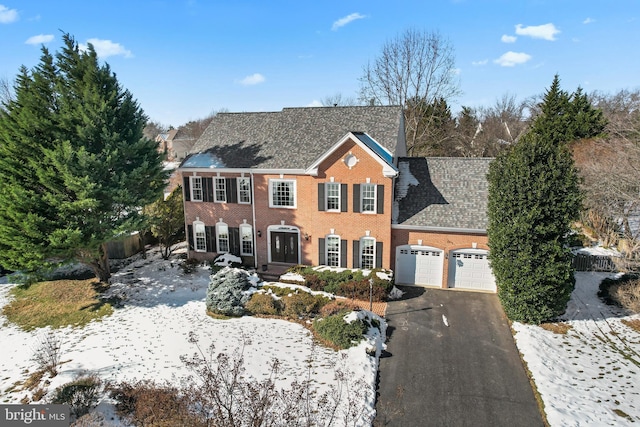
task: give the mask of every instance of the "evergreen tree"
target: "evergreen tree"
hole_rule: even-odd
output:
[[[139,229],[143,220],[139,207],[151,203],[161,193],[166,177],[155,143],[142,135],[146,117],[129,91],[123,90],[107,64],[101,66],[92,45],[85,51],[80,51],[74,39],[65,33],[63,49],[54,57],[44,48],[39,65],[30,72],[23,68],[17,79],[15,98],[0,115],[0,256],[3,264],[10,268],[27,272],[37,271],[47,263],[74,260],[89,265],[100,280],[106,281],[110,275],[105,243],[122,235]]]
[[[489,169],[488,239],[491,250],[491,265],[496,278],[499,296],[506,313],[510,319],[530,323],[538,323],[555,318],[564,311],[575,283],[567,241],[571,225],[578,217],[581,206],[581,196],[578,184],[578,175],[566,143],[574,138],[575,134],[571,134],[572,115],[568,113],[570,102],[569,96],[560,90],[557,75],[542,104],[542,114],[537,117],[530,132],[498,156]]]

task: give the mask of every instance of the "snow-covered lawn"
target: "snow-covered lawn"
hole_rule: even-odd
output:
[[[636,425],[640,420],[640,334],[620,321],[640,316],[627,316],[619,309],[606,305],[597,297],[598,287],[602,280],[612,275],[605,273],[576,273],[576,286],[565,314],[562,320],[572,327],[566,334],[559,334],[545,330],[540,327],[514,323],[516,343],[526,362],[543,400],[548,420],[551,426],[607,426]]]
[[[378,347],[378,357],[382,346],[379,337],[363,341],[358,346],[340,352],[314,345],[310,332],[301,325],[282,320],[245,317],[219,321],[206,315],[204,302],[210,271],[204,267],[191,274],[185,274],[173,263],[162,260],[156,253],[146,260],[140,259],[114,274],[109,292],[122,298],[125,304],[111,315],[81,328],[68,327],[54,332],[62,338],[62,365],[58,374],[46,388],[51,391],[60,385],[73,380],[80,372],[96,373],[105,381],[128,381],[136,379],[175,380],[190,374],[180,360],[181,355],[192,355],[196,349],[188,342],[190,332],[195,332],[203,349],[214,343],[216,350],[230,355],[246,341],[243,354],[247,373],[260,381],[270,373],[270,363],[275,357],[281,362],[276,385],[286,389],[294,380],[305,381],[309,375],[320,393],[339,389],[335,375],[336,369],[348,369],[350,381],[362,380],[368,385],[362,405],[365,414],[374,414],[375,381],[379,358],[367,355],[367,347]],[[7,392],[15,383],[24,380],[37,368],[30,358],[40,339],[48,332],[48,328],[26,332],[8,323],[4,317],[0,317],[0,403],[19,403],[23,397],[32,395],[29,391]],[[0,285],[0,308],[8,303],[10,284]],[[106,399],[97,409],[105,412],[110,420],[114,410]]]

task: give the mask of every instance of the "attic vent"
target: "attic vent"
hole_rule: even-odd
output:
[[[356,157],[356,156],[350,153],[345,157],[343,161],[348,168],[351,169],[356,165],[359,160]]]

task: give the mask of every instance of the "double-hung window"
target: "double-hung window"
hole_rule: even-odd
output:
[[[196,252],[205,252],[207,248],[206,247],[206,239],[205,224],[199,221],[193,222],[193,228],[195,247]]]
[[[229,252],[229,229],[227,224],[220,222],[216,224],[216,229],[217,251],[219,253],[224,253]]]
[[[377,186],[374,184],[360,184],[361,196],[361,213],[376,213],[376,192]]]
[[[215,182],[214,201],[217,202],[223,202],[221,203],[227,202],[226,191],[226,183],[225,178],[223,178],[217,177],[216,179],[215,177]]]
[[[241,255],[248,256],[253,256],[253,229],[251,225],[247,224],[241,224],[239,230],[240,234],[241,246],[240,251],[241,249]]]
[[[360,267],[364,269],[373,269],[375,266],[375,262],[376,256],[375,252],[376,242],[374,238],[367,237],[363,237],[360,241]]]
[[[202,179],[201,177],[197,177],[193,176],[195,177],[190,177],[191,183],[190,182],[191,194],[191,201],[202,201],[203,199],[203,186]]]
[[[270,207],[292,208],[296,208],[296,180],[276,179],[271,179],[269,182],[269,197]]]
[[[331,182],[325,184],[326,203],[326,211],[335,211],[340,212],[340,202],[341,198],[340,191],[341,186],[339,183],[335,183]]]
[[[245,204],[251,204],[251,195],[250,178],[244,177],[237,178],[238,199],[238,203]]]
[[[332,267],[340,267],[340,262],[341,258],[340,249],[341,244],[340,237],[335,235],[331,235],[326,237],[326,265]]]

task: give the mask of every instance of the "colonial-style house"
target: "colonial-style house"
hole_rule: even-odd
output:
[[[279,112],[218,113],[179,168],[183,183],[186,228],[189,244],[189,257],[205,260],[227,252],[240,256],[245,264],[254,266],[265,274],[282,272],[287,267],[298,264],[367,269],[382,268],[395,270],[396,283],[496,291],[487,258],[486,216],[487,190],[486,174],[490,159],[438,158],[407,158],[402,110],[396,106],[339,107],[286,108]]]

